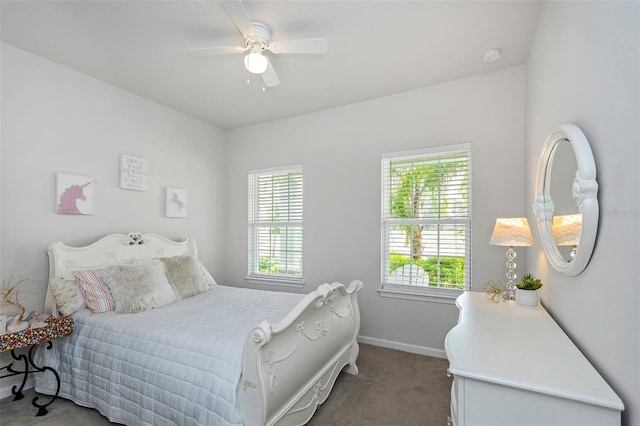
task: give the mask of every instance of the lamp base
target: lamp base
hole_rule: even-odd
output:
[[[505,293],[502,297],[506,300],[515,300],[516,287],[515,280],[517,278],[517,274],[515,273],[515,269],[517,265],[515,262],[515,259],[517,255],[512,245],[509,247],[506,253],[507,259],[506,265],[508,270],[506,276],[508,280]]]

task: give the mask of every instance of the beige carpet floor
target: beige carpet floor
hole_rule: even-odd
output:
[[[358,359],[359,374],[355,376],[343,373],[339,375],[333,391],[308,424],[312,426],[388,426],[444,426],[448,415],[451,379],[446,378],[447,360],[429,357],[363,344]],[[59,398],[52,403],[46,416],[35,417],[37,409],[30,404],[35,394],[33,390],[25,391],[25,398],[15,402],[10,397],[0,401],[0,425],[5,426],[44,425],[49,426],[77,426],[114,425],[95,410],[77,406],[70,401]],[[48,401],[43,396],[40,402]]]

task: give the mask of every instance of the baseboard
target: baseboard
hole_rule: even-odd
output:
[[[364,336],[360,335],[358,338],[358,342],[402,351],[412,353],[439,358],[445,359],[446,355],[444,350],[409,344]],[[4,383],[0,387],[0,399],[3,399],[12,396],[12,386],[19,386],[21,382],[21,377],[16,376],[16,377],[0,380]],[[29,377],[23,389],[24,390],[34,388],[33,377]]]
[[[446,359],[446,355],[444,350],[409,344],[370,337],[359,335],[358,338],[358,342],[402,351],[412,353]]]
[[[8,377],[1,380],[2,384],[0,387],[0,399],[4,399],[13,396],[12,389],[14,386],[19,387],[22,381],[22,375],[18,376]],[[23,389],[23,391],[30,389],[34,387],[33,377],[28,377],[28,378]]]

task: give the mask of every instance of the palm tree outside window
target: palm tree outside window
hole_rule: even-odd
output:
[[[471,156],[470,143],[423,150],[382,155],[382,289],[418,293],[453,296],[470,287],[471,193]]]

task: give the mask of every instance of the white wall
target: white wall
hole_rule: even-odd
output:
[[[497,216],[525,216],[524,180],[524,66],[334,109],[234,130],[228,133],[227,158],[227,266],[223,284],[244,285],[247,272],[247,171],[253,169],[301,163],[304,176],[304,276],[306,293],[324,282],[362,280],[365,286],[359,299],[362,317],[361,335],[385,344],[393,341],[406,348],[442,356],[445,335],[456,322],[458,312],[454,305],[383,298],[377,292],[380,282],[380,188],[381,154],[433,146],[471,142],[473,171],[472,276],[474,290],[482,290],[487,280],[504,278],[505,249],[487,245]]]
[[[592,148],[598,173],[600,213],[599,233],[591,261],[584,272],[576,277],[565,277],[550,269],[540,245],[529,251],[528,265],[545,284],[541,291],[543,303],[559,323],[624,401],[626,409],[623,415],[623,425],[640,425],[640,285],[638,260],[639,256],[640,180],[639,165],[640,117],[640,2],[606,2],[544,2],[527,65],[527,87],[526,92],[527,116],[527,201],[534,199],[537,160],[547,135],[556,125],[568,122],[576,124],[583,130]],[[533,215],[529,208],[529,219],[534,224]]]
[[[72,245],[86,244],[108,233],[137,231],[161,233],[176,239],[195,235],[201,259],[214,274],[223,268],[224,180],[225,176],[224,145],[225,135],[222,130],[179,112],[142,98],[7,44],[2,43],[2,129],[1,162],[2,182],[1,263],[2,277],[23,276],[29,279],[19,297],[28,310],[43,310],[48,272],[47,245],[50,241],[61,240]],[[94,178],[94,215],[55,215],[55,176],[57,172],[90,176]],[[148,159],[149,169],[148,192],[119,190],[119,159],[122,152]],[[188,219],[164,218],[164,190],[166,186],[188,189]],[[1,305],[0,310],[8,312],[7,305]]]

